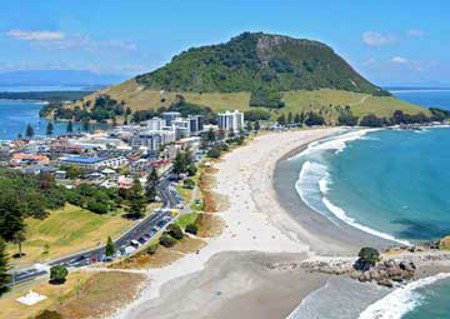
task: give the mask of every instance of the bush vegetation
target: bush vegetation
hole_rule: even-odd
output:
[[[58,285],[63,284],[65,283],[68,272],[67,268],[61,265],[55,265],[57,266],[52,266],[50,270],[50,283]]]
[[[177,240],[172,237],[168,235],[163,234],[159,239],[159,244],[167,248],[173,247],[176,244]]]

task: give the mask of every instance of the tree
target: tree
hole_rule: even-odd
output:
[[[351,112],[346,112],[348,113],[343,113],[338,117],[338,121],[340,125],[350,126],[354,126],[357,125],[358,119],[358,117],[354,116],[353,116]]]
[[[380,257],[380,253],[374,248],[369,247],[365,247],[361,249],[358,255],[362,262],[363,262],[371,266],[373,266],[378,262]]]
[[[188,233],[195,235],[197,234],[198,230],[198,228],[196,224],[191,223],[191,224],[186,225],[185,232]]]
[[[53,135],[54,131],[54,124],[53,126],[52,122],[48,122],[46,130],[46,135],[51,136],[49,135]]]
[[[309,112],[308,116],[306,119],[304,123],[308,126],[320,125],[324,125],[325,124],[325,120],[324,119],[321,115],[311,111],[312,112]]]
[[[167,248],[173,247],[176,243],[177,242],[173,237],[166,235],[162,235],[159,239],[159,243],[163,246]]]
[[[183,153],[184,152],[179,152],[174,159],[172,169],[174,173],[178,175],[179,174],[184,173],[186,169],[185,157]]]
[[[108,236],[105,251],[105,255],[109,257],[113,256],[115,252],[115,248],[112,240],[110,236]]]
[[[145,209],[145,198],[143,193],[143,189],[141,183],[137,177],[133,181],[132,187],[130,188],[129,197],[130,204],[128,208],[128,213],[132,218],[136,218],[137,219],[142,217],[144,213]]]
[[[213,129],[212,128],[208,131],[207,136],[207,140],[210,142],[214,142],[216,139],[216,135]]]
[[[173,166],[172,169],[175,174],[187,173],[190,175],[195,175],[196,171],[197,170],[193,161],[191,152],[188,148],[186,150],[179,152],[176,156],[173,162]]]
[[[194,189],[195,187],[195,182],[191,179],[188,178],[183,181],[183,187],[189,189]]]
[[[153,168],[151,172],[148,176],[146,181],[145,194],[147,198],[150,202],[154,202],[157,194],[157,190],[156,188],[159,178],[157,172],[155,168]]]
[[[16,232],[13,236],[12,242],[18,245],[18,251],[19,249],[18,256],[20,258],[24,255],[22,251],[22,244],[26,239],[25,233],[25,228]]]
[[[284,114],[283,114],[279,116],[277,120],[277,121],[279,124],[284,126],[285,124],[286,126],[286,118]]]
[[[59,313],[57,311],[53,311],[49,310],[46,309],[37,316],[36,315],[35,319],[63,319],[63,316]]]
[[[167,226],[167,234],[177,240],[181,240],[184,236],[182,229],[181,229],[177,224],[173,223]]]
[[[248,121],[246,125],[246,129],[249,133],[250,132],[253,130],[253,126],[251,122],[252,121]]]
[[[289,112],[288,115],[287,119],[287,123],[292,124],[293,122],[293,116],[292,112]]]
[[[146,248],[145,252],[149,255],[154,255],[157,251],[159,245],[157,244],[159,243],[154,243],[152,244]]]
[[[373,114],[368,114],[361,119],[360,124],[361,126],[374,127],[382,127],[384,124],[384,120],[381,118],[380,118]]]
[[[255,131],[259,131],[260,129],[260,124],[258,120],[256,120],[254,124],[254,127]]]
[[[213,158],[219,158],[221,153],[221,151],[219,147],[216,146],[212,147],[212,148],[208,150],[207,155],[208,157]]]
[[[3,192],[0,196],[0,236],[5,240],[11,242],[14,240],[14,235],[17,233],[25,230],[25,224],[23,219],[24,215],[24,207],[18,199],[17,196],[9,192]]]
[[[296,113],[294,117],[294,123],[299,124],[301,125],[302,123],[301,119],[300,114]]]
[[[4,240],[0,237],[0,295],[6,290],[6,286],[10,281],[10,276],[8,272],[9,270],[9,259],[6,248],[6,244]]]
[[[31,139],[34,135],[35,134],[33,126],[30,124],[28,124],[26,128],[25,136],[29,139]]]
[[[66,128],[66,132],[69,134],[72,134],[73,132],[73,122],[71,121],[69,121]]]
[[[68,272],[67,268],[61,265],[55,265],[57,266],[52,266],[50,270],[50,283],[53,284],[63,284],[66,280],[67,274],[68,276]]]

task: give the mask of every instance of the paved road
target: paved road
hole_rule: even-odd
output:
[[[168,224],[172,218],[171,214],[168,210],[176,207],[183,202],[181,198],[170,184],[169,176],[171,172],[165,172],[161,177],[157,187],[157,191],[165,209],[159,210],[144,219],[123,235],[113,242],[116,249],[130,245],[131,240],[137,240],[142,239],[146,235],[147,242],[156,235],[157,230]],[[10,285],[27,282],[48,273],[48,268],[55,265],[65,265],[71,267],[79,267],[100,261],[104,258],[105,252],[105,246],[91,249],[51,261],[43,265],[38,266],[36,265],[30,268],[18,271],[14,273],[14,282]]]

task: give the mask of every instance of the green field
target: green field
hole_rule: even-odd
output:
[[[133,222],[119,216],[103,215],[99,215],[69,204],[63,209],[51,212],[49,216],[43,220],[31,219],[27,219],[27,239],[23,245],[23,252],[27,255],[20,259],[13,259],[13,263],[21,266],[35,262],[47,260],[66,255],[78,251],[94,247],[104,244],[108,236],[116,237],[130,228]],[[15,254],[18,250],[17,245],[9,244],[8,250],[11,255]]]
[[[176,223],[184,230],[186,226],[190,224],[194,224],[198,217],[199,213],[194,212],[192,213],[184,214],[177,218]]]
[[[309,91],[305,90],[284,92],[281,97],[286,106],[277,110],[262,108],[271,112],[273,120],[283,113],[298,113],[311,110],[321,111],[333,121],[337,118],[336,107],[349,105],[355,115],[360,117],[371,113],[381,116],[390,117],[395,110],[401,110],[407,113],[414,114],[420,112],[428,114],[428,110],[416,105],[398,99],[394,97],[382,97],[342,90],[326,89]],[[176,92],[163,92],[146,89],[140,86],[132,79],[116,86],[98,92],[84,99],[93,100],[100,94],[107,94],[116,100],[123,101],[133,110],[157,109],[162,106],[167,107],[176,100]],[[181,92],[187,102],[210,107],[216,112],[236,109],[242,111],[254,110],[259,108],[249,106],[250,92],[222,93],[207,93]]]

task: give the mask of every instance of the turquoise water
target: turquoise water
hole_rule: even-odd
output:
[[[295,186],[301,198],[318,213],[325,216],[334,223],[345,223],[373,235],[403,243],[411,243],[437,239],[450,233],[450,128],[431,128],[419,131],[373,130],[347,132],[342,135],[315,143],[294,160],[298,165],[299,178]],[[380,319],[387,318],[420,319],[450,318],[450,279],[445,275],[438,275],[415,282],[403,289],[397,290],[376,302],[358,315],[335,317],[340,318]],[[429,107],[433,106],[450,109],[450,91],[407,91],[394,93],[397,97]],[[317,307],[311,310],[323,314],[322,318],[330,318],[321,310],[319,302]],[[352,302],[360,304],[362,300],[353,299]],[[340,300],[344,304],[351,300]]]
[[[405,314],[402,318],[405,319],[427,319],[450,318],[450,304],[448,300],[450,295],[450,281],[448,280],[446,281],[440,281],[434,284],[431,289],[429,288],[420,288],[416,290],[416,293],[420,295],[419,300],[419,305],[417,306],[411,311]]]
[[[450,232],[450,171],[448,167],[450,160],[450,128],[435,128],[421,131],[400,131],[386,130],[367,133],[362,139],[351,142],[341,153],[330,155],[328,169],[331,179],[327,196],[333,204],[343,209],[349,217],[353,218],[358,222],[377,230],[409,241],[438,239]]]
[[[39,118],[39,111],[43,103],[30,101],[13,100],[0,100],[0,140],[8,140],[16,138],[20,132],[24,137],[27,124],[30,123],[34,128],[36,135],[45,135],[48,122],[46,119]],[[67,123],[61,122],[55,122],[54,125],[55,129],[54,134],[64,134],[66,131]],[[74,122],[74,132],[80,129],[80,124]]]

